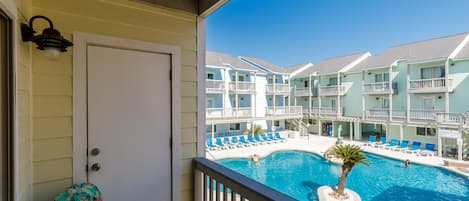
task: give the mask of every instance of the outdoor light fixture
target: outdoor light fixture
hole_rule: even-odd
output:
[[[22,23],[21,26],[22,37],[23,41],[30,41],[34,42],[39,50],[43,50],[46,57],[50,59],[56,59],[60,56],[60,52],[66,52],[67,47],[73,46],[73,43],[64,38],[58,30],[54,29],[52,21],[48,18],[44,16],[38,16],[33,16],[29,21],[29,25]],[[42,34],[34,35],[36,32],[33,28],[33,22],[37,19],[42,19],[46,20],[49,24],[49,28],[43,29]]]
[[[368,75],[371,75],[371,72],[368,72]]]

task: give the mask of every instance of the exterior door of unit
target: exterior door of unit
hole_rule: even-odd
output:
[[[426,111],[431,111],[435,109],[435,99],[432,97],[423,97],[422,100],[422,109]]]
[[[87,46],[87,94],[88,108],[87,112],[88,124],[88,181],[97,185],[103,193],[103,199],[115,201],[142,200],[171,200],[172,187],[171,132],[171,82],[169,78],[171,61],[171,55],[156,53],[97,46]]]
[[[10,82],[9,78],[10,70],[9,61],[10,53],[9,55],[10,41],[10,22],[8,18],[0,10],[0,91],[1,95],[0,102],[0,109],[1,113],[0,120],[0,128],[1,132],[0,141],[0,163],[1,161],[0,170],[0,201],[5,201],[9,200],[10,184],[10,170],[9,172],[10,164],[10,132],[10,116],[11,114],[9,105],[10,103]]]

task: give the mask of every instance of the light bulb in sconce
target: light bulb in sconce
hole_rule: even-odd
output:
[[[48,48],[44,48],[43,53],[46,58],[50,60],[57,60],[60,56],[61,51],[59,49],[52,47],[46,47]]]

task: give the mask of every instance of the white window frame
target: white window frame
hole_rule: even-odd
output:
[[[377,83],[385,82],[389,82],[390,76],[389,78],[389,73],[387,72],[381,72],[379,73],[375,73],[374,76],[374,81]],[[380,76],[381,77],[381,81],[378,81],[377,76]],[[387,80],[385,79],[386,77],[386,74],[388,79]]]
[[[437,136],[436,129],[436,128],[420,127],[416,127],[416,136],[422,136],[429,137],[433,137]],[[419,135],[417,131],[418,131],[419,128],[421,128],[425,129],[424,135]],[[435,129],[435,133],[434,135],[430,135],[428,134],[430,129]]]
[[[424,67],[420,68],[420,78],[423,79],[429,79],[442,78],[446,75],[441,76],[441,69],[445,70],[444,66],[431,66],[427,67]],[[424,78],[423,75],[423,71],[425,70],[431,70],[432,72],[432,76],[428,78]]]

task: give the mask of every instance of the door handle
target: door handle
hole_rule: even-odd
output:
[[[98,163],[94,163],[93,165],[92,163],[91,170],[94,171],[99,171],[101,169],[101,165]]]

